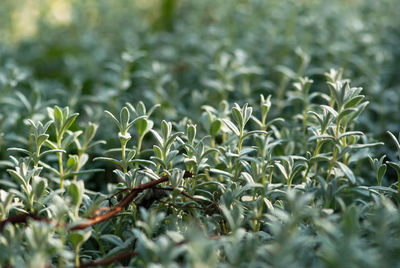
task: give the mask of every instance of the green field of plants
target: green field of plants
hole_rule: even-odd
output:
[[[0,267],[233,267],[283,267],[400,267],[400,10],[398,0],[203,0],[199,1],[181,0],[2,0],[0,6]]]

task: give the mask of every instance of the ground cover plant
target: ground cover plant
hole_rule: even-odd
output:
[[[15,0],[2,3],[0,7],[0,267],[296,267],[397,267],[400,263],[400,153],[399,81],[400,11],[395,0],[371,1],[187,1],[183,0],[135,1],[44,1]]]

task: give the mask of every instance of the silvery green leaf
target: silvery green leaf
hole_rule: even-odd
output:
[[[112,113],[106,110],[105,111],[105,112],[112,120],[116,126],[120,129],[121,129],[121,127],[120,123]]]
[[[60,134],[64,133],[64,132],[70,128],[79,114],[77,113],[73,113],[75,114],[70,115],[66,120],[61,129]]]
[[[226,126],[238,136],[240,135],[240,132],[238,128],[228,119],[222,119]]]
[[[219,169],[214,168],[210,168],[209,172],[210,171],[212,173],[218,174],[219,175],[226,176],[230,178],[231,178],[235,177],[230,173]]]
[[[245,125],[244,119],[238,107],[233,107],[232,110],[232,114],[233,118],[235,121],[239,128],[239,129],[243,129],[244,127],[244,123]]]
[[[389,131],[387,131],[387,132],[394,142],[396,147],[399,152],[400,150],[400,146],[399,139],[398,139],[393,135],[395,134],[393,134]]]
[[[111,243],[116,246],[121,246],[123,243],[122,239],[119,237],[115,235],[109,234],[104,234],[100,236],[100,240],[101,239],[110,243]]]
[[[127,127],[129,123],[130,118],[130,114],[128,109],[125,107],[123,107],[120,112],[120,124],[124,130],[127,130]]]
[[[152,130],[150,130],[154,136],[157,140],[157,142],[160,144],[158,145],[163,145],[164,142],[162,137],[154,130],[150,129]]]
[[[221,120],[219,119],[214,120],[211,124],[210,129],[210,135],[213,137],[215,137],[219,132],[221,128],[222,124]]]
[[[354,183],[355,185],[356,181],[355,177],[352,171],[348,166],[341,162],[336,162],[337,164],[349,180],[353,185]]]
[[[333,114],[331,115],[335,118],[338,116],[338,112],[331,107],[326,105],[320,105],[321,109],[322,108],[331,114]]]

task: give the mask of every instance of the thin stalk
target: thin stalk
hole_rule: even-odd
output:
[[[121,149],[122,158],[123,168],[122,166],[124,174],[127,173],[127,169],[126,156],[126,142],[122,142],[121,145],[122,151]]]
[[[281,81],[277,90],[277,104],[278,112],[281,112],[283,104],[283,100],[285,93],[286,88],[290,80],[291,79],[287,76],[285,74]]]
[[[123,221],[123,220],[125,216],[123,213],[119,219],[119,222],[117,228],[115,230],[115,234],[119,236],[120,235],[120,231]]]
[[[31,193],[29,197],[29,199],[30,205],[29,203],[30,207],[30,211],[33,215],[34,211],[33,202],[33,193]]]
[[[326,181],[329,182],[330,177],[335,163],[337,159],[336,159],[338,151],[336,146],[334,146],[334,149],[331,162],[329,166],[328,175],[327,173]],[[339,135],[340,124],[340,120],[337,124],[335,132],[335,138],[338,139]]]
[[[75,169],[75,172],[78,172],[80,168],[79,164],[81,159],[82,153],[78,153],[78,161],[77,165]],[[75,175],[74,174],[73,179],[74,182],[77,181],[77,175]]]
[[[397,175],[398,179],[397,177],[398,181],[398,193],[400,196],[400,173],[398,173]]]
[[[105,255],[105,252],[104,247],[100,239],[98,230],[98,226],[96,225],[94,225],[95,233],[95,237],[97,242],[99,246],[99,248],[103,256]]]
[[[265,188],[266,180],[265,170],[263,167],[262,178],[262,184]]]
[[[64,174],[63,169],[63,154],[62,152],[58,152],[58,159],[60,179],[60,189],[63,189]],[[61,149],[61,139],[57,139],[57,145],[58,149]]]
[[[322,144],[318,138],[317,143],[317,144],[313,154],[313,158],[314,157],[318,154],[320,149],[322,145]],[[304,183],[311,169],[312,165],[310,163],[307,167],[307,169],[303,179],[303,181]],[[317,169],[317,162],[316,164],[315,162],[314,167],[315,173]]]
[[[307,148],[306,147],[306,136],[308,121],[308,105],[306,102],[304,105],[303,122],[303,145],[305,152]]]
[[[326,178],[326,182],[329,182],[330,177],[335,163],[336,162],[337,148],[336,146],[335,146],[331,162],[329,168],[328,173]]]
[[[137,147],[136,157],[139,158],[140,156],[141,151],[142,143],[144,136],[145,135],[141,135],[140,137],[139,135]],[[137,162],[135,165],[136,169],[137,167],[138,169],[139,165]]]
[[[240,157],[241,147],[242,149],[243,135],[243,130],[240,130],[239,140],[238,145],[238,156],[239,154],[238,158]],[[235,173],[234,178],[235,182],[237,180],[239,165],[239,161],[240,160],[236,159],[235,164]]]
[[[40,148],[37,144],[36,147],[34,162],[34,167],[38,167],[39,158],[40,152]]]
[[[347,152],[343,157],[343,163],[347,165],[350,158],[347,156],[349,156]],[[344,149],[347,145],[347,141],[346,137],[343,137],[342,140],[343,147]],[[346,125],[344,125],[343,128],[342,133],[345,133],[346,131]]]
[[[79,253],[79,248],[76,248],[75,251],[75,266],[78,267],[80,266]]]
[[[215,165],[218,161],[218,153],[217,151],[213,153],[212,153]],[[211,137],[211,142],[210,140],[211,144],[211,148],[215,148],[216,146],[215,138],[213,137]]]
[[[273,173],[272,168],[269,175],[269,184],[273,183],[272,182],[272,177]]]

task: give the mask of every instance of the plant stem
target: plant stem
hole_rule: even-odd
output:
[[[242,146],[243,140],[243,129],[241,129],[240,132],[238,144],[238,157],[235,162],[235,172],[234,179],[236,182],[238,175],[239,163],[239,159]]]
[[[105,255],[105,252],[104,247],[100,239],[99,235],[98,226],[96,225],[94,225],[96,240],[99,246],[99,248],[103,256]]]
[[[78,267],[80,266],[79,253],[79,248],[76,248],[75,251],[75,266]]]
[[[330,177],[335,163],[336,161],[337,149],[335,146],[331,162],[329,168],[328,173],[326,178],[326,182],[329,182]]]
[[[139,135],[137,147],[136,157],[139,158],[141,151],[142,143],[144,136],[144,135],[140,136]],[[136,169],[137,167],[138,169],[139,165],[137,162],[135,165]]]
[[[60,189],[63,189],[64,171],[63,173],[63,154],[62,152],[58,152],[58,159],[60,179]],[[61,149],[61,139],[57,139],[57,145],[58,149]]]
[[[124,174],[127,173],[127,169],[126,156],[126,142],[122,142],[121,145],[122,150],[121,153],[122,154],[123,172]]]
[[[317,143],[317,144],[313,154],[313,158],[314,157],[318,154],[322,144],[318,138]],[[305,176],[304,174],[303,182],[305,182],[308,175],[311,169],[312,164],[309,164],[306,171]],[[317,161],[314,165],[314,169],[316,173],[317,167]]]

